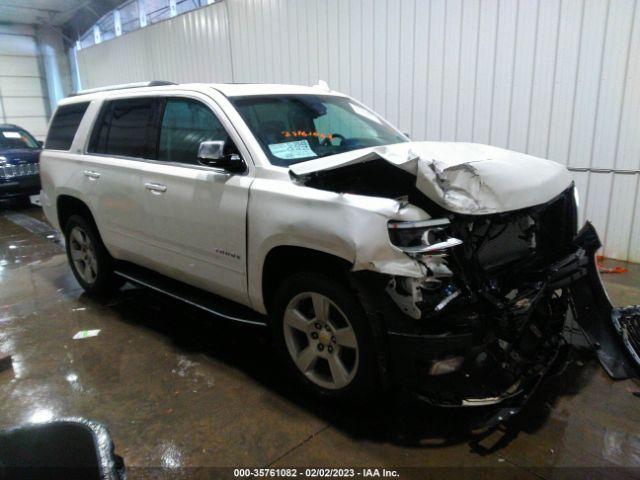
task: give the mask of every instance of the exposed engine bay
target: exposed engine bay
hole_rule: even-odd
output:
[[[395,309],[405,315],[390,314],[388,306],[377,300],[375,309],[386,312],[389,347],[396,366],[392,375],[432,404],[443,406],[510,405],[507,414],[515,414],[514,403],[525,401],[538,384],[551,370],[560,368],[567,349],[563,331],[568,314],[573,316],[594,346],[605,369],[616,379],[635,375],[640,359],[636,348],[639,342],[640,309],[613,310],[602,286],[595,264],[595,254],[600,245],[596,232],[589,223],[577,233],[577,204],[573,184],[550,200],[535,206],[490,214],[468,214],[451,211],[425,193],[429,188],[419,188],[421,178],[383,158],[375,158],[363,163],[351,163],[337,168],[305,174],[301,179],[306,186],[343,193],[391,198],[420,208],[429,213],[431,219],[412,222],[390,221],[388,225],[390,243],[421,264],[424,275],[420,278],[380,275],[370,282],[385,290]],[[448,183],[443,190],[455,191],[456,186]]]
[[[519,211],[487,216],[466,216],[451,214],[421,233],[422,246],[400,225],[390,225],[392,243],[399,244],[424,265],[426,272],[424,279],[392,278],[387,286],[387,291],[396,304],[409,316],[421,322],[416,334],[438,339],[443,348],[417,377],[430,377],[418,387],[422,395],[432,403],[440,405],[482,405],[499,403],[530,389],[557,358],[564,343],[563,332],[566,316],[571,304],[569,285],[586,274],[586,251],[572,244],[576,231],[576,213],[572,187],[548,204]],[[453,345],[462,338],[466,339],[459,348]],[[425,243],[434,249],[423,253]],[[455,341],[447,348],[447,337]]]

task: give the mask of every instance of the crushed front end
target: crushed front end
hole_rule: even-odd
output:
[[[593,344],[598,346],[598,356],[609,373],[617,379],[634,374],[634,359],[624,349],[622,331],[626,332],[627,344],[638,343],[638,312],[629,310],[625,314],[613,309],[602,286],[595,262],[595,252],[601,245],[592,224],[587,224],[577,233],[577,210],[573,185],[552,200],[542,205],[511,212],[480,216],[462,215],[445,212],[431,220],[420,222],[389,222],[390,241],[422,265],[425,275],[421,278],[370,276],[364,282],[387,290],[388,296],[371,300],[369,306],[382,314],[386,336],[389,373],[394,382],[410,389],[431,404],[442,406],[521,405],[546,375],[561,368],[566,352],[563,330],[568,315],[573,315]]]

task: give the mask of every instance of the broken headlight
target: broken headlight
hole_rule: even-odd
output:
[[[449,236],[447,228],[451,222],[446,218],[415,221],[389,221],[388,228],[390,240],[393,245],[408,253],[428,253],[442,250],[462,244],[461,240]]]

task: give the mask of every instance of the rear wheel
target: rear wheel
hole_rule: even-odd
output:
[[[98,231],[93,223],[78,215],[74,215],[69,218],[65,228],[66,251],[70,266],[75,277],[85,291],[92,293],[108,293],[122,286],[125,281],[113,273],[113,260],[102,243]]]
[[[278,290],[274,303],[272,325],[276,343],[287,366],[296,378],[308,389],[319,395],[340,398],[361,397],[375,388],[377,376],[371,331],[365,314],[358,301],[347,287],[324,275],[312,273],[297,273],[285,280]]]

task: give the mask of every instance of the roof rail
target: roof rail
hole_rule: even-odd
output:
[[[175,82],[154,80],[155,81],[139,82],[124,84],[120,84],[83,90],[71,93],[69,96],[76,96],[100,92],[107,91],[124,89],[159,86],[177,85]]]

